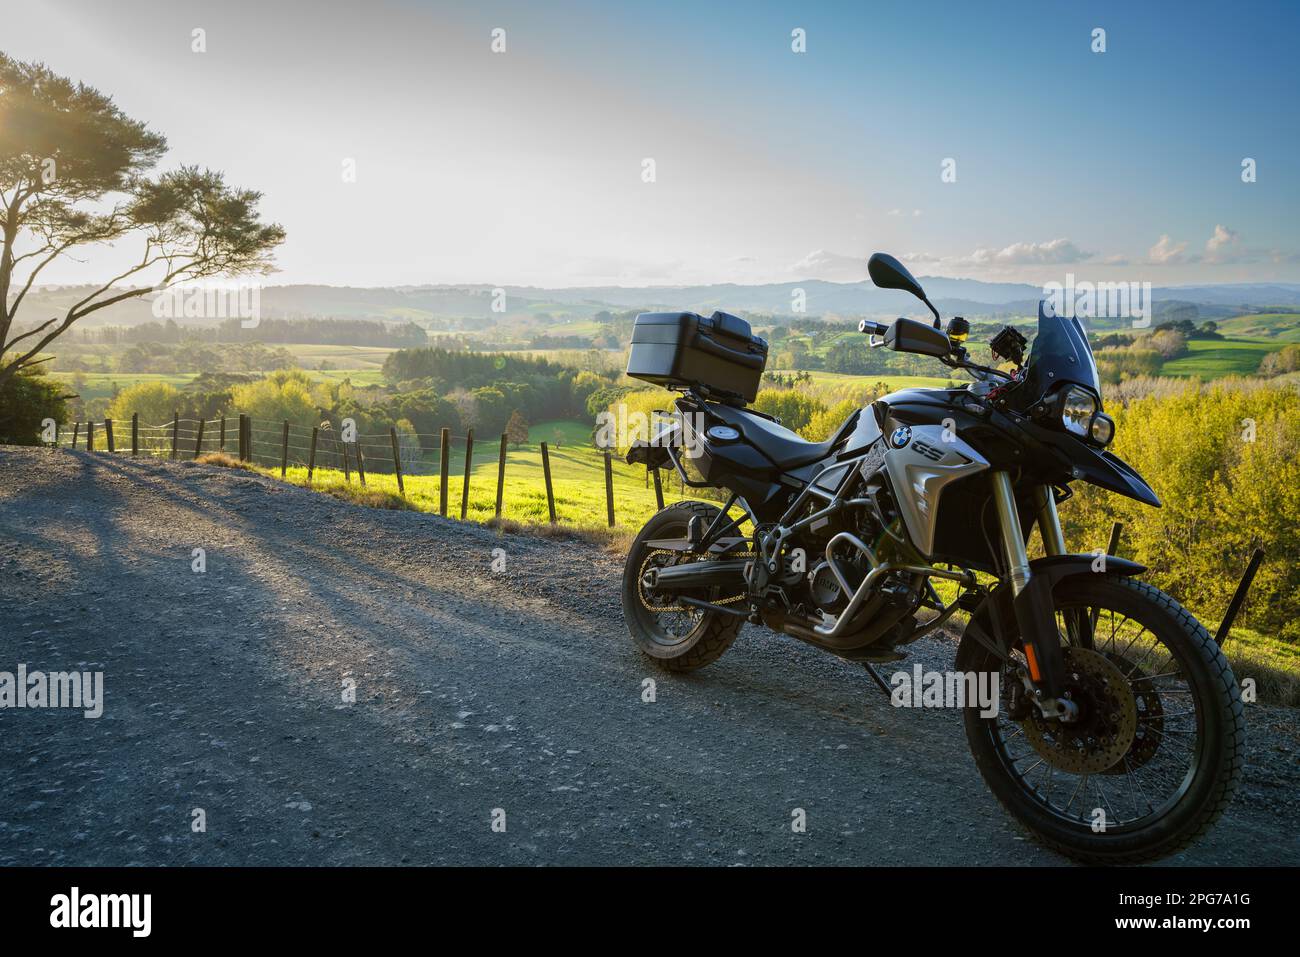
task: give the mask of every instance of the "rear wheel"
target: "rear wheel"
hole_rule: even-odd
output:
[[[1245,728],[1237,681],[1221,650],[1195,618],[1170,597],[1149,584],[1117,575],[1072,576],[1059,582],[1052,596],[1065,657],[1069,696],[1079,708],[1078,720],[1068,723],[1044,719],[1027,699],[1016,700],[1025,657],[1018,643],[1006,663],[967,635],[958,651],[957,670],[995,673],[1001,690],[1001,709],[995,717],[982,717],[977,706],[964,710],[968,743],[987,784],[1007,810],[1049,846],[1086,862],[1119,864],[1153,860],[1175,852],[1208,831],[1229,803],[1243,763]]]
[[[645,524],[630,548],[623,575],[622,606],[629,633],[639,648],[660,667],[670,672],[683,672],[695,670],[715,661],[730,647],[744,622],[742,617],[687,606],[677,601],[675,596],[648,590],[643,581],[646,571],[652,568],[703,560],[705,556],[651,548],[646,542],[657,539],[685,538],[691,517],[699,516],[707,529],[720,512],[717,507],[706,503],[689,501],[677,503],[660,511]],[[691,597],[712,602],[730,602],[738,596],[722,594],[719,586],[686,593]]]

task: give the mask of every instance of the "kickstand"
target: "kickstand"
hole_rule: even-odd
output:
[[[864,667],[882,691],[887,697],[891,697],[891,690],[889,686],[878,671],[871,662],[863,662]]]

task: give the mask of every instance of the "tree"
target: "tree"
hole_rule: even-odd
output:
[[[506,426],[506,432],[509,442],[517,447],[528,441],[529,433],[527,420],[517,408],[511,414]]]
[[[298,369],[275,371],[265,378],[251,383],[235,385],[232,389],[232,402],[236,410],[277,425],[285,420],[305,428],[311,428],[320,418],[319,406],[312,392],[312,385],[306,373]]]
[[[40,367],[24,370],[0,386],[0,444],[37,445],[43,440],[44,424],[47,419],[57,423],[65,421],[66,415],[64,389],[56,382],[47,378]]]
[[[138,414],[143,425],[158,425],[171,422],[174,415],[182,409],[185,397],[181,391],[166,382],[148,381],[134,384],[122,390],[111,402],[107,411],[107,417],[116,420],[129,420],[133,414]]]
[[[0,389],[22,369],[42,360],[39,354],[78,320],[108,306],[186,281],[270,271],[272,250],[284,240],[283,228],[260,221],[257,208],[261,193],[227,186],[221,173],[188,165],[152,178],[148,176],[166,151],[166,138],[123,114],[103,92],[59,76],[40,63],[22,63],[0,53],[0,274]],[[133,236],[143,239],[143,253],[133,265],[99,285],[60,314],[20,331],[15,325],[19,307],[45,267],[85,244],[116,242]]]
[[[805,392],[794,390],[761,390],[753,404],[753,409],[776,417],[784,427],[796,432],[805,428],[816,414],[824,412],[826,407],[821,401]]]

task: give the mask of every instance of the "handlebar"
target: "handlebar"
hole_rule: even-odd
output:
[[[870,335],[883,336],[889,328],[886,325],[863,319],[858,323],[858,332]]]

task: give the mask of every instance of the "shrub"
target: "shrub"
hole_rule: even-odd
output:
[[[762,389],[751,408],[777,418],[783,426],[797,432],[805,428],[816,414],[825,412],[826,407],[820,400],[800,390],[788,389]]]
[[[58,382],[47,377],[39,366],[30,366],[21,370],[0,389],[0,444],[37,445],[42,443],[42,424],[47,418],[61,424],[66,416],[66,405],[63,388]]]
[[[1268,635],[1300,640],[1300,460],[1294,452],[1300,442],[1300,392],[1255,381],[1222,382],[1203,388],[1192,382],[1173,395],[1154,394],[1121,407],[1107,406],[1117,425],[1113,451],[1146,478],[1164,503],[1158,510],[1089,485],[1076,485],[1076,498],[1061,508],[1069,542],[1077,552],[1104,547],[1112,520],[1124,522],[1121,553],[1150,567],[1149,579],[1197,612],[1212,631],[1226,607],[1252,550],[1261,545],[1267,553],[1239,622]]]
[[[138,413],[142,423],[156,425],[171,422],[174,415],[184,407],[187,398],[180,390],[165,382],[145,382],[135,383],[119,392],[110,404],[106,416],[115,420],[129,420],[134,413]]]
[[[288,420],[291,424],[306,428],[317,425],[320,419],[319,407],[313,397],[310,379],[301,369],[275,371],[265,378],[248,384],[235,385],[232,390],[232,401],[235,408],[255,418],[277,423]]]

